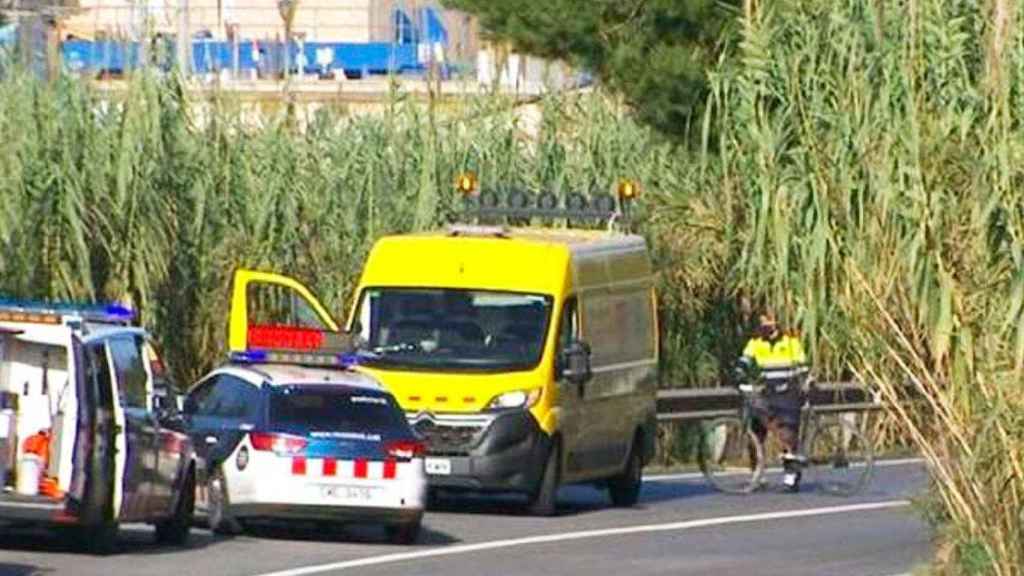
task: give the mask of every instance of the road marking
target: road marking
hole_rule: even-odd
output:
[[[764,521],[880,510],[906,507],[911,504],[907,499],[868,503],[776,512],[709,518],[661,524],[652,524],[534,536],[428,549],[419,551],[388,554],[332,563],[290,569],[259,575],[264,576],[301,576],[430,558],[465,554],[489,550],[585,539],[646,533],[685,530],[715,526],[749,523]]]
[[[678,480],[700,479],[704,476],[701,472],[689,472],[687,473],[664,474],[644,476],[644,481],[659,482]],[[874,462],[874,467],[888,467],[915,464],[923,464],[926,460],[922,458],[905,458],[903,459],[880,460]],[[770,472],[779,472],[782,468],[775,468],[767,470]]]

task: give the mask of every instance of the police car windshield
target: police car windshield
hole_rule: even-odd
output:
[[[269,413],[271,426],[278,430],[295,433],[331,436],[353,439],[365,438],[375,439],[409,435],[408,425],[402,413],[389,394],[371,390],[333,389],[323,385],[287,385],[274,387],[270,397]]]
[[[510,370],[531,368],[539,362],[542,353],[553,300],[548,296],[506,292],[452,289],[371,288],[364,291],[358,313],[361,362],[406,368],[472,370]]]

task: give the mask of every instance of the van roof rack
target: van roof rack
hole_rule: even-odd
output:
[[[16,299],[0,298],[0,321],[35,323],[48,323],[55,324],[60,323],[62,316],[75,316],[85,321],[128,325],[135,320],[135,312],[125,306],[114,303],[87,303],[63,301],[47,301],[24,299]]]
[[[456,186],[463,196],[463,216],[485,221],[497,218],[520,219],[565,219],[571,222],[588,222],[600,224],[628,226],[630,206],[639,194],[639,184],[626,179],[619,182],[616,194],[597,192],[586,194],[570,191],[561,198],[552,191],[532,192],[516,187],[508,186],[478,190],[476,176],[471,173],[464,173],[456,181]]]
[[[496,225],[498,226],[466,224],[450,224],[447,229],[450,236],[488,237],[505,238],[509,237],[509,230],[506,226]]]

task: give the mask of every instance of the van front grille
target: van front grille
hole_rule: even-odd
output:
[[[410,423],[415,431],[425,441],[427,454],[433,456],[467,456],[476,445],[490,423],[491,418],[438,416],[418,414],[410,417]]]

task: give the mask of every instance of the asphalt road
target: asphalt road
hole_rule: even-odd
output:
[[[118,554],[108,557],[91,556],[45,531],[0,532],[0,575],[195,575],[206,574],[299,576],[303,574],[413,574],[454,576],[484,574],[608,574],[665,575],[715,574],[888,576],[903,573],[928,559],[932,550],[929,531],[907,501],[922,492],[927,477],[919,463],[878,467],[870,489],[852,498],[829,497],[809,490],[795,496],[772,490],[748,496],[730,496],[713,492],[698,478],[691,476],[654,478],[645,482],[640,505],[631,509],[611,509],[603,493],[588,487],[563,488],[556,518],[533,518],[525,515],[512,499],[442,500],[425,518],[424,533],[418,546],[405,547],[386,544],[382,531],[368,527],[329,531],[310,526],[266,527],[240,537],[224,538],[196,529],[186,549],[156,546],[151,527],[124,526]]]

